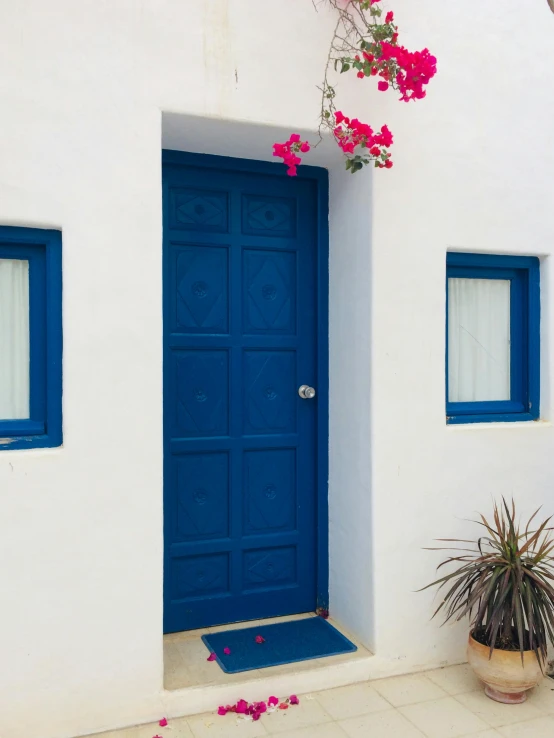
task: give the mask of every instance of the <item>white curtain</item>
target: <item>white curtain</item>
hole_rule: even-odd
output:
[[[30,345],[29,324],[29,266],[26,260],[0,258],[0,420],[22,419],[29,418]]]
[[[448,282],[448,393],[450,402],[497,401],[510,399],[510,280],[450,278]]]

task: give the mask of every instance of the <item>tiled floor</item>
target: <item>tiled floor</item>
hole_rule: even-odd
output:
[[[554,681],[548,678],[530,694],[527,702],[521,705],[504,705],[488,700],[467,664],[410,676],[398,677],[358,684],[300,697],[300,705],[265,715],[257,722],[241,720],[231,713],[221,717],[214,713],[169,721],[169,728],[160,728],[157,724],[103,734],[101,738],[219,738],[271,736],[287,738],[554,738]]]
[[[261,675],[259,670],[234,674],[227,674],[213,664],[205,660],[209,652],[199,636],[203,634],[273,623],[317,617],[313,612],[308,614],[288,616],[208,628],[197,631],[187,631],[164,636],[164,685],[167,690],[174,690],[190,687],[228,684],[258,679]],[[287,673],[307,669],[313,669],[320,666],[331,667],[336,663],[369,657],[370,653],[341,627],[341,631],[355,642],[358,648],[356,652],[325,658],[272,667],[264,669],[264,676]]]

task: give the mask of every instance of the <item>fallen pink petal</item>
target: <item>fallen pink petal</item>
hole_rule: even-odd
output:
[[[218,711],[218,715],[219,715],[223,716],[227,714],[228,710],[227,708],[223,706],[219,706]]]
[[[215,653],[213,652],[212,652],[207,659],[207,661],[211,662],[216,660],[217,657]]]
[[[168,722],[166,718],[164,716],[159,722],[159,726],[162,727],[166,727],[168,724]]]
[[[261,635],[257,635],[255,638],[255,642],[259,644],[261,644],[265,642],[265,637],[264,639]]]
[[[245,700],[241,699],[237,702],[236,707],[236,713],[241,714],[246,714],[248,708],[248,704]]]
[[[225,647],[223,651],[225,655],[230,655],[231,653],[231,649],[229,647]]]
[[[278,698],[274,696],[270,696],[268,700],[268,704],[271,706],[275,706],[279,704],[279,700]]]
[[[290,704],[293,705],[297,705],[299,704],[299,700],[297,696],[295,695],[291,695],[289,699]]]
[[[255,711],[254,713],[253,711],[252,718],[255,722],[256,721],[260,719],[260,712]]]
[[[279,704],[279,709],[284,710],[288,709],[289,705],[288,704],[283,702]]]

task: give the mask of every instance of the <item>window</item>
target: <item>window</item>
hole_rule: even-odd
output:
[[[50,447],[62,445],[62,349],[61,280],[61,235],[59,231],[0,226],[0,450],[36,447]]]
[[[540,304],[539,259],[534,257],[502,256],[459,253],[447,253],[446,415],[448,423],[536,420],[539,416],[539,338]]]

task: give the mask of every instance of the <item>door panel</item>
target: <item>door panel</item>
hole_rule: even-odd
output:
[[[310,611],[316,608],[316,438],[317,400],[302,400],[297,393],[300,384],[316,385],[316,266],[317,220],[316,185],[311,181],[251,172],[164,163],[164,518],[165,540],[164,579],[164,626],[166,633],[229,622]]]

